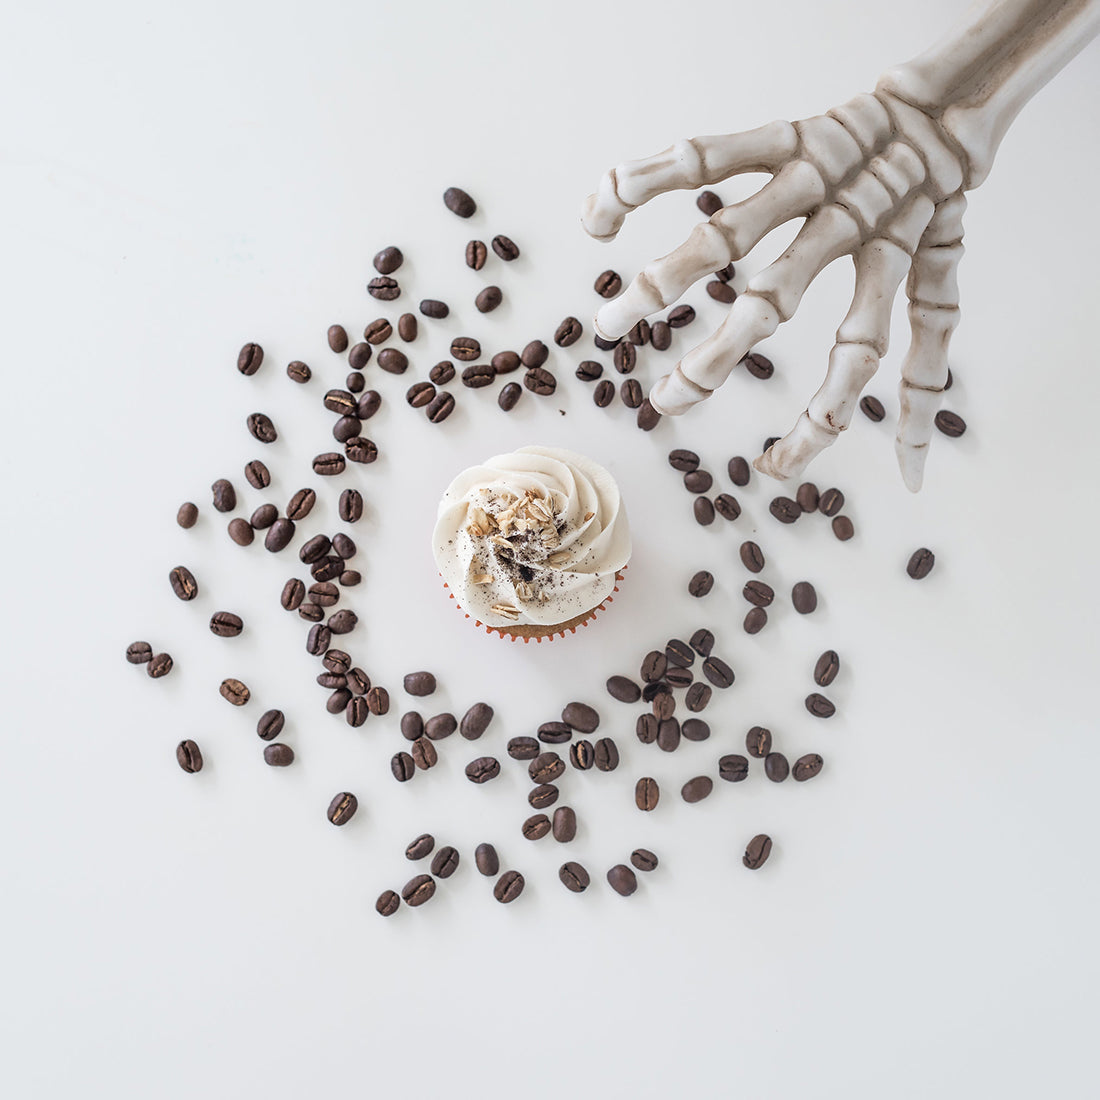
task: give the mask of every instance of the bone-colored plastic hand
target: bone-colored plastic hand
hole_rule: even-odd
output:
[[[997,0],[979,7],[966,27],[917,59],[882,76],[875,90],[823,115],[793,124],[779,121],[745,133],[683,140],[660,154],[609,170],[584,206],[584,228],[597,239],[612,240],[629,212],[665,191],[712,185],[739,173],[768,172],[773,177],[759,192],[700,223],[678,249],[646,266],[619,297],[600,308],[594,326],[607,339],[624,335],[636,322],[674,302],[697,280],[746,255],[769,231],[797,216],[807,220],[786,253],[751,279],[716,332],[686,355],[649,393],[659,412],[681,414],[716,390],[753,346],[792,316],[811,281],[832,261],[848,254],[855,262],[855,286],[851,308],[837,332],[825,379],[790,432],[754,462],[759,471],[781,479],[794,477],[848,426],[863,389],[888,348],[892,302],[906,274],[912,343],[901,367],[897,457],[906,486],[919,490],[935,417],[947,379],[949,340],[960,318],[956,271],[962,254],[964,193],[984,180],[1003,134],[1025,101],[1100,30],[1100,0]]]

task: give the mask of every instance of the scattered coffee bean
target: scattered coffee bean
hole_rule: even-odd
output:
[[[389,275],[400,268],[404,259],[403,253],[395,246],[388,246],[377,253],[373,259],[373,265],[378,272],[383,275]]]
[[[615,384],[608,379],[601,379],[595,386],[593,392],[593,400],[597,407],[602,408],[606,408],[613,402],[615,395]]]
[[[616,297],[622,289],[623,283],[620,275],[613,270],[609,269],[599,274],[594,283],[594,289],[602,298],[609,299]]]
[[[356,409],[355,414],[360,420],[365,420],[369,419],[377,412],[381,405],[381,396],[376,390],[368,390],[362,394],[359,398]]]
[[[353,371],[361,371],[366,368],[373,354],[373,348],[369,342],[361,341],[352,346],[349,352],[348,362]],[[360,390],[363,384],[362,379],[358,378]]]
[[[331,350],[336,353],[342,353],[347,350],[349,341],[347,333],[343,326],[338,324],[332,324],[327,331],[327,341]]]
[[[604,772],[614,771],[619,765],[620,759],[617,746],[613,739],[606,737],[597,740],[594,745],[594,763],[597,770]]]
[[[563,864],[559,869],[558,875],[560,880],[570,892],[579,893],[584,892],[590,884],[590,876],[582,865],[573,861],[569,861]]]
[[[435,846],[435,839],[432,834],[424,833],[413,839],[407,846],[405,852],[406,858],[411,861],[417,861],[430,855]]]
[[[446,419],[455,408],[455,399],[449,392],[441,391],[436,395],[425,409],[428,420],[433,423],[439,423]]]
[[[700,682],[691,684],[685,696],[685,705],[690,712],[697,713],[705,709],[712,697],[712,688],[708,685]]]
[[[378,276],[370,280],[367,285],[367,292],[377,300],[386,301],[392,301],[399,297],[401,292],[399,283],[390,276]]]
[[[591,360],[585,360],[580,363],[575,372],[575,376],[582,381],[595,381],[599,379],[603,372],[603,366],[599,362]]]
[[[757,352],[751,352],[742,360],[748,373],[757,379],[764,380],[771,378],[774,373],[774,366],[771,360]]]
[[[495,354],[491,360],[491,364],[496,375],[501,375],[511,373],[518,369],[521,365],[521,361],[518,353],[510,350],[505,350]]]
[[[830,488],[821,493],[819,497],[819,509],[822,514],[828,517],[836,516],[841,510],[845,502],[845,498],[843,492],[836,488]]]
[[[306,648],[307,652],[315,656],[320,656],[329,648],[332,632],[329,626],[318,622],[311,627],[307,637]]]
[[[398,348],[388,347],[383,349],[378,353],[377,363],[382,370],[392,374],[403,374],[407,370],[409,363],[408,357]]]
[[[854,535],[854,526],[851,520],[846,516],[841,515],[835,517],[832,521],[832,529],[835,536],[839,541],[849,541]]]
[[[615,347],[613,354],[613,364],[617,372],[624,375],[632,373],[637,364],[637,353],[634,345],[627,342],[622,342]]]
[[[430,900],[434,896],[436,885],[434,879],[428,874],[419,874],[406,883],[401,892],[402,897],[406,904],[413,908],[419,906]]]
[[[335,715],[345,713],[349,704],[353,698],[350,692],[343,687],[332,692],[326,701],[326,710],[331,714]]]
[[[706,526],[713,524],[716,513],[715,505],[708,497],[702,496],[697,496],[693,502],[693,514],[696,521],[699,525]]]
[[[524,889],[525,881],[523,875],[516,871],[510,870],[503,873],[494,886],[494,896],[499,903],[507,904],[518,898]]]
[[[503,411],[508,412],[514,408],[522,395],[522,388],[517,382],[510,382],[503,387],[498,395],[497,404]]]
[[[393,915],[398,909],[400,905],[400,897],[394,890],[385,890],[378,898],[375,904],[376,911],[381,915],[385,917]]]
[[[430,695],[436,690],[437,684],[436,677],[429,671],[417,671],[405,675],[403,681],[404,690],[411,695],[420,697]]]
[[[278,510],[272,503],[265,503],[256,508],[249,519],[249,525],[255,530],[265,530],[271,526],[278,518]]]
[[[746,735],[746,748],[750,756],[762,759],[772,750],[772,735],[769,729],[759,726],[753,726]]]
[[[657,746],[660,750],[666,752],[674,752],[679,748],[681,737],[680,723],[673,717],[669,716],[658,720]]]
[[[796,500],[804,513],[812,513],[818,510],[820,496],[816,484],[809,482],[800,484],[796,493]]]
[[[240,616],[230,612],[218,611],[212,616],[209,625],[212,633],[220,637],[235,637],[241,635],[243,628],[243,622]]]
[[[661,416],[652,405],[647,397],[638,410],[636,421],[638,428],[647,432],[653,430],[660,421]]]
[[[731,494],[723,493],[717,496],[714,501],[714,507],[715,511],[728,521],[734,521],[741,515],[741,507],[738,501]]]
[[[495,757],[485,756],[471,761],[465,768],[466,777],[475,784],[482,784],[495,778],[499,775],[501,770],[499,761]]]
[[[660,795],[659,788],[656,780],[650,777],[643,777],[637,781],[635,789],[635,801],[638,809],[647,812],[654,810],[658,804]]]
[[[792,588],[792,604],[797,612],[804,615],[815,611],[818,603],[817,593],[812,583],[805,581],[799,581]]]
[[[453,213],[462,218],[467,219],[475,213],[477,208],[476,204],[472,197],[462,189],[455,187],[450,187],[444,192],[443,200],[447,208]]]
[[[258,719],[256,730],[258,736],[265,741],[271,741],[281,733],[285,725],[285,717],[282,711],[278,709],[269,709]]]
[[[804,782],[819,774],[823,765],[823,760],[821,756],[815,753],[809,753],[799,758],[793,766],[792,771],[793,778],[797,782]]]
[[[470,337],[455,337],[450,346],[451,355],[462,362],[472,362],[481,356],[481,346],[479,341]]]
[[[495,372],[491,364],[484,363],[468,366],[462,371],[461,378],[462,384],[470,388],[480,388],[492,384],[495,377]]]
[[[165,653],[157,653],[152,656],[145,666],[148,676],[155,679],[160,678],[168,674],[173,669],[173,660],[169,654]]]
[[[251,523],[238,516],[229,521],[227,528],[230,537],[237,545],[248,546],[254,541],[255,533]]]
[[[537,784],[549,783],[560,777],[565,772],[565,765],[558,753],[551,751],[541,753],[529,763],[528,772],[530,779]]]
[[[493,238],[491,243],[493,250],[502,261],[507,262],[511,262],[519,257],[520,251],[517,245],[509,238],[503,235],[498,235]]]
[[[568,843],[575,839],[577,830],[577,821],[575,811],[570,807],[558,807],[554,812],[552,822],[552,831],[554,839],[560,843]]]
[[[405,751],[400,751],[391,758],[390,766],[392,775],[399,782],[408,782],[415,773],[416,767],[413,757]]]
[[[806,697],[805,704],[807,710],[816,717],[825,718],[832,717],[835,713],[835,706],[829,699],[818,693],[812,693]]]
[[[801,506],[794,499],[784,496],[778,496],[769,503],[769,510],[776,519],[785,524],[794,523],[802,513]]]
[[[343,472],[346,467],[346,461],[343,455],[333,452],[317,454],[312,461],[312,467],[315,473],[321,476],[334,476]]]
[[[176,521],[179,526],[184,529],[189,529],[194,526],[198,518],[198,508],[193,502],[184,502],[179,508],[177,512]]]
[[[494,712],[492,707],[482,701],[474,704],[467,710],[459,725],[459,731],[466,740],[476,740],[483,735],[492,719]]]
[[[299,550],[299,557],[302,563],[310,564],[320,561],[328,554],[331,547],[331,540],[325,534],[318,534],[308,540]],[[297,495],[292,499],[290,507],[294,506]]]
[[[690,640],[690,644],[693,650],[701,656],[705,657],[710,655],[715,641],[715,636],[709,629],[701,628],[694,633]]]
[[[686,782],[682,787],[681,792],[682,799],[688,803],[696,803],[708,797],[713,789],[713,780],[708,776],[698,776]]]
[[[327,818],[333,825],[342,826],[349,822],[358,809],[358,801],[355,795],[349,792],[341,792],[334,796],[329,805],[327,812]]]
[[[723,209],[723,203],[720,197],[714,191],[706,190],[700,193],[696,198],[696,204],[700,211],[707,217],[711,217]]]
[[[310,566],[311,576],[317,581],[326,581],[333,580],[341,574],[345,563],[335,555],[329,555]]]
[[[199,747],[195,741],[186,738],[178,744],[176,750],[176,759],[181,769],[190,775],[202,771],[203,763],[203,758]]]
[[[743,624],[743,628],[745,632],[751,635],[760,632],[766,624],[768,618],[767,613],[763,608],[757,607],[753,607],[746,615]]]
[[[288,502],[286,512],[289,519],[299,521],[307,517],[312,511],[316,503],[317,497],[316,492],[309,488],[303,488],[294,493]],[[327,552],[329,540],[323,536],[318,536],[317,539],[312,539],[305,545],[308,547],[316,543],[318,539],[323,539],[324,548],[313,557],[301,557],[302,562],[309,562],[317,560]],[[307,548],[303,547],[302,554],[306,552]]]
[[[568,742],[572,737],[572,728],[564,722],[552,722],[543,722],[538,728],[538,737],[541,742],[552,744],[558,744]]]
[[[628,333],[625,339],[637,348],[645,345],[650,341],[651,335],[651,328],[649,323],[644,317],[634,325]]]
[[[671,690],[672,684],[667,681],[659,686],[664,690],[653,694],[652,703],[652,712],[659,722],[671,718],[675,711],[676,704]],[[670,668],[666,674],[678,671],[686,671]]]
[[[252,376],[258,371],[263,362],[264,354],[262,347],[255,343],[248,343],[243,346],[238,354],[237,367],[240,373],[247,376]]]
[[[190,601],[198,595],[198,585],[193,575],[187,567],[181,565],[172,569],[169,574],[170,585],[175,595],[182,601]]]
[[[719,777],[728,782],[741,782],[748,776],[748,761],[745,757],[738,754],[728,754],[721,757],[719,761]]]
[[[707,493],[713,485],[713,476],[705,470],[695,469],[685,473],[683,480],[685,489],[693,493]]]
[[[734,278],[736,271],[734,264],[731,261],[726,267],[713,273],[715,278],[723,282],[729,282]]]
[[[538,741],[532,737],[520,736],[511,738],[507,744],[508,755],[515,760],[531,760],[538,756],[542,750]]]
[[[633,703],[639,700],[641,696],[641,689],[635,682],[624,676],[616,675],[609,678],[606,683],[607,690],[611,696],[621,702],[628,703]]]
[[[345,561],[349,560],[355,556],[357,552],[357,548],[355,543],[349,536],[342,532],[339,532],[332,537],[332,547],[337,556]]]
[[[369,345],[377,345],[386,341],[392,336],[393,330],[391,322],[386,318],[377,318],[366,325],[364,329],[364,338]]]
[[[577,342],[583,333],[583,327],[581,323],[576,317],[568,316],[560,323],[555,332],[553,341],[560,347],[567,347]]]
[[[141,664],[148,663],[153,655],[151,647],[149,643],[142,641],[138,641],[130,644],[127,648],[126,655],[127,661],[132,664]]]
[[[406,392],[406,402],[414,408],[419,408],[429,404],[436,394],[436,388],[430,381],[422,381],[413,384]]]
[[[444,302],[440,300],[430,299],[422,299],[419,304],[419,310],[422,315],[431,319],[445,319],[449,314],[449,306]]]
[[[784,782],[789,775],[790,767],[785,755],[780,752],[769,752],[764,759],[765,773],[768,779],[773,782]]]
[[[290,578],[284,585],[280,598],[281,606],[286,610],[294,611],[300,608],[304,600],[306,592],[304,582],[296,578]]]
[[[556,386],[556,378],[552,373],[544,368],[531,368],[526,371],[524,378],[524,387],[540,396],[548,396],[554,393]]]
[[[644,399],[644,394],[640,383],[635,379],[625,379],[621,385],[620,390],[620,395],[623,402],[628,408],[635,409],[640,407]]]
[[[825,650],[818,659],[813,674],[814,681],[820,686],[829,686],[835,679],[839,671],[840,661],[838,654],[833,650]]]
[[[764,834],[759,834],[751,839],[745,850],[742,861],[745,867],[755,870],[764,864],[770,855],[772,847],[772,841],[770,837]]]
[[[336,649],[330,649],[324,655],[322,659],[323,666],[329,671],[344,674],[348,672],[351,666],[351,658],[346,652]]]
[[[224,513],[232,511],[237,507],[237,498],[235,490],[231,482],[226,479],[218,479],[211,485],[213,507],[218,511]]]
[[[673,329],[685,327],[693,322],[696,316],[695,311],[690,305],[685,304],[676,307],[671,310],[667,317],[667,324]]]
[[[661,651],[654,650],[649,652],[643,660],[640,669],[640,675],[643,681],[650,683],[658,681],[663,678],[667,665],[665,654]]]
[[[574,701],[567,704],[562,710],[562,721],[575,731],[586,734],[591,734],[598,728],[600,720],[598,712],[592,707],[586,704]]]
[[[706,283],[705,288],[706,292],[712,299],[724,304],[731,304],[737,299],[737,293],[734,287],[723,281],[719,280],[711,280]]]
[[[286,767],[293,763],[295,755],[290,746],[276,742],[264,746],[263,755],[265,763],[273,767]]]
[[[906,572],[912,579],[922,579],[928,576],[932,570],[935,562],[935,554],[927,548],[919,548],[913,552],[906,566]]]
[[[540,340],[532,340],[526,345],[521,353],[521,363],[528,368],[540,367],[547,361],[549,354],[549,348]]]
[[[774,598],[774,591],[770,585],[758,580],[750,580],[743,588],[742,595],[748,602],[756,606],[766,608],[771,604]]]
[[[434,856],[430,866],[432,874],[438,878],[443,879],[451,877],[459,865],[460,859],[458,851],[452,846],[447,845],[441,848]]]
[[[740,456],[735,456],[729,460],[727,468],[728,475],[733,484],[740,487],[748,486],[751,474],[751,469],[746,459]]]
[[[625,897],[633,894],[637,888],[637,879],[633,870],[623,864],[616,864],[607,873],[607,880],[615,892]]]
[[[495,848],[492,844],[483,841],[475,850],[475,864],[479,872],[485,876],[495,876],[499,871],[499,858]]]
[[[669,465],[674,469],[686,474],[698,469],[700,462],[699,455],[693,451],[684,449],[677,449],[670,452],[668,458]]]
[[[450,736],[457,730],[458,724],[455,716],[447,711],[433,716],[426,720],[424,728],[425,736],[434,741],[444,739]]]
[[[651,326],[650,342],[653,348],[658,351],[666,351],[671,345],[671,329],[667,322],[663,321],[656,321]]]
[[[402,735],[409,741],[415,741],[424,734],[424,724],[423,719],[419,712],[410,711],[402,714],[399,725]]]
[[[954,438],[960,437],[965,433],[967,426],[965,420],[957,414],[948,410],[941,410],[935,414],[934,422],[937,429],[946,436]]]
[[[592,768],[595,762],[595,754],[593,746],[589,741],[582,739],[571,744],[569,750],[570,761],[573,767],[579,770],[588,770]]]
[[[377,716],[386,714],[388,712],[390,703],[388,691],[384,688],[379,686],[374,686],[366,693],[366,698],[370,713]]]
[[[881,401],[870,395],[864,395],[859,402],[859,407],[866,417],[873,422],[881,422],[885,416],[885,409]]]
[[[704,569],[695,573],[689,581],[688,588],[688,593],[694,597],[702,597],[708,594],[712,590],[714,582],[714,578],[712,574]]]
[[[483,314],[492,312],[502,304],[503,296],[501,289],[495,285],[489,285],[482,289],[475,297],[475,306],[478,311]]]
[[[278,433],[272,421],[265,413],[253,413],[248,416],[246,421],[249,432],[257,441],[267,444],[273,443],[277,438]]]
[[[735,674],[731,667],[718,657],[712,655],[703,660],[702,670],[707,679],[716,687],[725,688],[731,686],[735,679]]]
[[[766,452],[779,441],[780,437],[778,436],[771,436],[766,439],[763,445],[763,450]]]

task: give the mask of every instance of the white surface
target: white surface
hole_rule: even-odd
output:
[[[765,513],[773,488],[754,482],[737,525],[698,529],[666,451],[693,445],[724,486],[724,462],[791,424],[817,383],[845,304],[849,273],[831,269],[768,348],[779,369],[767,385],[739,375],[697,414],[643,436],[621,406],[604,415],[555,349],[560,394],[502,415],[489,396],[457,389],[461,411],[437,429],[403,405],[403,392],[463,329],[514,346],[597,304],[590,282],[607,265],[627,274],[683,237],[698,216],[687,193],[638,214],[610,248],[582,237],[578,206],[609,163],[658,150],[676,138],[813,114],[847,98],[942,33],[955,4],[934,0],[907,17],[862,0],[780,4],[334,5],[53,5],[4,17],[3,262],[5,662],[0,809],[4,895],[0,1085],[7,1097],[484,1096],[1008,1097],[1094,1095],[1091,1046],[1097,1009],[1095,456],[1097,271],[1092,207],[1100,153],[1086,122],[1100,94],[1095,44],[1025,110],[969,208],[952,404],[972,425],[960,442],[937,438],[921,496],[902,489],[891,448],[896,369],[906,338],[898,311],[894,350],[871,387],[892,414],[883,426],[862,419],[810,472],[848,492],[858,538],[841,546],[817,516],[783,529]],[[372,509],[356,531],[367,579],[351,600],[364,617],[351,649],[396,701],[390,717],[354,731],[325,714],[300,621],[276,606],[297,559],[231,545],[206,487],[228,475],[253,507],[240,467],[262,451],[279,505],[312,477],[307,458],[330,444],[320,393],[344,376],[323,335],[337,319],[353,329],[383,311],[363,293],[373,252],[391,242],[406,249],[406,297],[442,296],[461,313],[415,344],[417,372],[378,380],[388,406],[369,426],[384,458],[359,472]],[[428,542],[437,494],[460,467],[532,440],[582,448],[619,477],[638,542],[625,586],[596,629],[537,651],[476,634],[438,592]],[[583,827],[571,848],[521,839],[524,779],[515,765],[486,789],[465,782],[463,764],[550,717],[572,696],[596,702],[624,754],[620,771],[565,780]],[[602,693],[603,678],[700,623],[712,624],[739,680],[707,713],[716,735],[669,757],[634,741],[633,716]],[[405,670],[436,669],[442,689],[424,712],[489,699],[499,714],[483,743],[442,742],[440,767],[402,787],[389,777]],[[678,801],[678,784],[736,748],[753,722],[770,724],[790,758],[820,748],[828,769],[809,785],[725,784],[694,808]],[[758,522],[778,590],[808,576],[823,596],[811,619],[781,610],[757,640],[744,637],[736,545]],[[383,922],[371,908],[378,892],[412,877],[402,847],[422,829],[462,848],[463,865],[429,905]],[[461,263],[466,239],[509,233],[525,253],[510,269],[491,259],[509,305],[484,319],[469,304],[483,281]],[[812,721],[800,706],[816,653],[830,644],[846,659],[831,723]],[[485,838],[529,878],[522,900],[503,908],[472,866],[472,845]],[[253,722],[271,704],[286,709],[295,767],[265,768]],[[631,900],[612,895],[601,874],[640,844],[663,858]],[[121,656],[135,637],[172,651],[178,669],[154,683]],[[173,599],[165,575],[178,560],[192,564],[204,592],[193,606]],[[583,860],[597,880],[586,896],[568,895],[553,872],[565,857]],[[777,840],[771,862],[757,875],[739,866],[744,841],[761,829]],[[463,224],[438,199],[452,182],[470,189],[483,212]],[[172,748],[185,735],[200,741],[209,766],[194,778],[176,768]],[[363,808],[341,831],[323,818],[331,794],[356,790]],[[216,640],[204,624],[219,606],[245,615],[248,635]],[[632,807],[633,780],[651,773],[666,795],[649,819]],[[263,449],[243,429],[256,407],[273,415],[284,437]],[[699,289],[688,296],[703,317],[673,345],[683,350],[722,315]],[[255,701],[237,712],[216,695],[225,674],[249,681]],[[934,547],[937,571],[920,585],[902,573],[910,550]],[[236,374],[236,350],[255,338],[268,354],[255,379]],[[703,566],[719,580],[701,604],[683,594],[688,575]],[[281,370],[295,356],[314,364],[317,379],[300,389]],[[175,507],[189,497],[203,508],[195,531],[175,528]],[[752,272],[780,247],[779,233],[744,268]],[[333,526],[326,507],[306,532]]]

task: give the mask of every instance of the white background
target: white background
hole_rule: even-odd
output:
[[[597,306],[591,280],[607,265],[627,275],[676,244],[699,218],[690,194],[673,194],[635,216],[613,246],[588,241],[578,223],[579,204],[608,166],[690,136],[809,116],[871,87],[882,68],[916,54],[949,26],[955,3],[929,0],[906,13],[862,0],[719,3],[396,4],[30,4],[5,17],[0,84],[5,104],[0,177],[4,635],[0,783],[3,962],[0,977],[0,1090],[9,1097],[610,1096],[873,1097],[1091,1095],[1098,970],[1095,419],[1097,413],[1095,207],[1100,56],[1094,44],[1024,111],[969,210],[951,403],[971,424],[961,441],[936,437],[922,494],[904,491],[892,459],[896,371],[907,337],[897,310],[893,352],[870,387],[888,406],[886,423],[858,422],[810,473],[845,490],[858,536],[841,545],[819,516],[783,528],[766,513],[775,486],[753,481],[737,524],[698,528],[666,451],[693,446],[726,491],[725,463],[790,425],[819,380],[851,283],[845,263],[824,273],[794,321],[765,345],[778,370],[767,384],[738,373],[706,407],[644,436],[621,404],[601,413],[571,370],[592,344],[553,354],[559,392],[503,416],[489,393],[456,389],[460,411],[434,428],[401,399],[460,332],[511,348]],[[621,484],[636,537],[627,583],[593,628],[551,646],[516,646],[482,635],[446,605],[427,546],[437,496],[459,468],[533,441],[574,447],[609,465]],[[323,337],[333,320],[353,331],[388,309],[364,294],[374,251],[394,242],[406,251],[404,308],[427,295],[452,302],[451,320],[424,324],[404,379],[367,370],[387,403],[368,429],[383,458],[336,481],[362,484],[370,509],[355,531],[365,583],[348,597],[363,619],[348,648],[395,700],[391,714],[355,730],[325,713],[300,619],[277,608],[283,579],[303,572],[294,554],[232,546],[208,498],[214,477],[231,477],[247,514],[261,499],[240,476],[245,460],[264,457],[279,506],[302,484],[327,491],[301,536],[336,528],[332,489],[309,471],[309,456],[332,445],[320,396],[345,373]],[[667,756],[633,738],[634,714],[603,693],[607,674],[633,671],[646,650],[708,623],[739,680],[707,710],[714,736]],[[574,698],[595,702],[624,756],[618,773],[569,773],[561,785],[582,826],[571,848],[521,838],[526,777],[502,749]],[[388,776],[407,670],[433,668],[442,686],[424,713],[490,701],[498,714],[482,743],[440,742],[441,765],[401,787]],[[789,758],[820,750],[827,768],[812,784],[726,783],[696,807],[679,801],[678,786],[738,747],[751,724],[768,724]],[[426,907],[379,919],[373,899],[417,873],[402,850],[422,830],[461,848],[463,864]],[[757,530],[780,601],[764,634],[745,637],[737,544]],[[801,706],[817,653],[832,645],[844,658],[834,720],[815,722]],[[528,878],[521,900],[501,907],[471,862],[482,839]],[[687,296],[701,315],[661,361],[647,348],[637,374],[649,384],[723,315],[698,287]],[[265,768],[253,724],[268,705],[286,709],[293,768]],[[663,860],[631,899],[614,896],[602,875],[641,844]],[[464,241],[503,232],[517,240],[521,261],[466,270]],[[172,676],[154,682],[122,659],[135,637],[175,655]],[[746,839],[761,830],[776,838],[771,862],[754,875],[739,863]],[[461,770],[480,751],[505,759],[502,779],[473,788]],[[584,861],[595,880],[587,895],[568,895],[555,876],[564,858]],[[446,212],[439,195],[451,183],[468,188],[481,206],[468,224]],[[236,641],[213,638],[205,622],[219,607],[241,612],[249,627]],[[338,831],[323,816],[331,794],[356,791],[359,816]],[[199,576],[201,598],[179,604],[165,577],[181,561]],[[657,776],[665,797],[649,818],[633,808],[634,779]],[[786,594],[803,577],[822,593],[815,616],[793,615]],[[264,449],[243,428],[252,410],[270,412],[283,435]],[[172,754],[183,736],[201,743],[207,768],[187,777]],[[238,712],[215,689],[227,674],[247,680],[255,698]],[[936,572],[918,585],[903,570],[918,545],[937,551]],[[254,339],[268,351],[257,377],[236,373],[237,348]],[[471,298],[489,280],[505,288],[506,306],[480,318]],[[783,248],[785,229],[740,266],[738,284]],[[699,603],[684,592],[696,568],[715,572],[715,592]],[[180,500],[200,503],[200,525],[184,533],[172,521]],[[292,357],[314,365],[315,380],[298,388],[282,372]],[[732,201],[751,184],[718,187]]]

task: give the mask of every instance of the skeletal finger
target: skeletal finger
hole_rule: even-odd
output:
[[[962,243],[962,216],[966,207],[965,197],[959,192],[939,204],[914,256],[908,284],[911,343],[902,367],[899,387],[900,411],[895,449],[904,482],[914,492],[920,489],[936,412],[939,408],[948,373],[948,349],[951,336],[959,321],[957,269],[964,251]]]
[[[657,155],[613,167],[602,177],[595,193],[586,199],[582,212],[582,225],[592,237],[609,241],[616,235],[628,213],[658,195],[674,189],[690,189],[719,182],[733,174],[760,171],[773,172],[793,154],[798,140],[791,123],[777,121],[750,131],[727,135],[698,137],[679,141]]]
[[[642,318],[666,307],[676,300],[697,280],[744,256],[768,233],[793,217],[806,215],[825,199],[825,186],[817,170],[805,162],[795,161],[786,166],[758,192],[742,202],[725,208],[695,227],[688,239],[674,251],[646,266],[619,297],[601,307],[593,320],[597,332],[609,340],[626,333]]]

